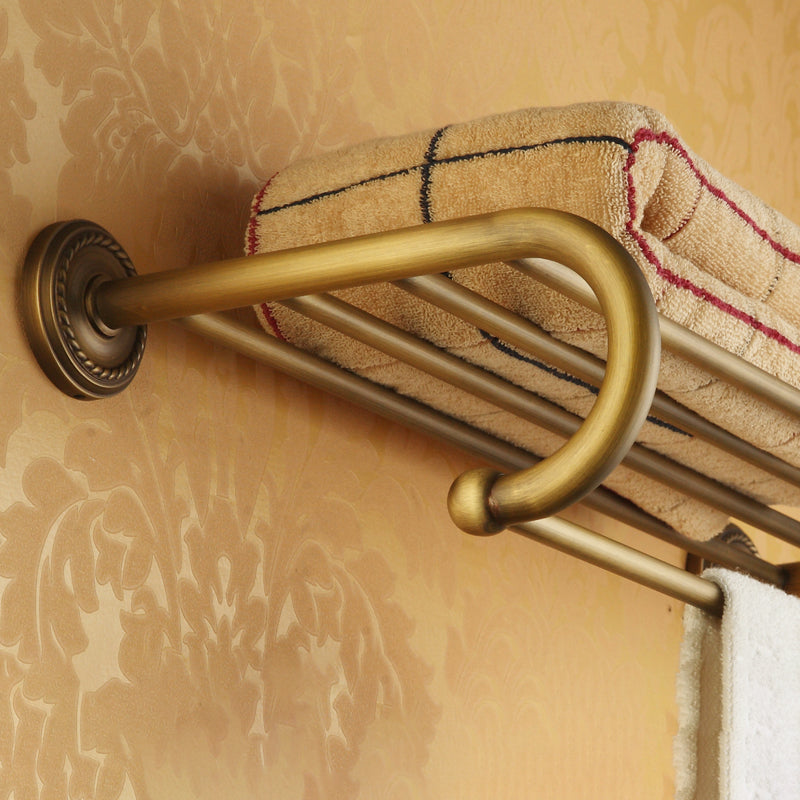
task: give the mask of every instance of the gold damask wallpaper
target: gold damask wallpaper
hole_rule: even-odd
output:
[[[800,219],[800,6],[790,0],[678,0],[664,1],[516,0],[499,4],[473,0],[8,0],[0,10],[0,798],[549,798],[672,797],[671,741],[676,725],[672,696],[681,628],[679,604],[510,535],[475,541],[454,530],[443,506],[448,485],[469,461],[458,454],[206,343],[169,324],[152,326],[144,365],[130,390],[113,400],[85,404],[62,396],[41,376],[24,340],[15,307],[16,277],[26,245],[40,228],[56,219],[87,217],[111,230],[142,272],[241,254],[250,198],[270,175],[291,160],[384,134],[397,134],[519,107],[598,99],[641,101],[665,111],[698,154],[794,219]],[[630,540],[633,535],[577,509],[578,519]]]

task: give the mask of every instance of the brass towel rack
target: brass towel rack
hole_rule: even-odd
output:
[[[457,525],[473,533],[495,533],[510,524],[552,514],[572,504],[603,481],[627,453],[647,415],[657,380],[660,349],[656,311],[646,282],[628,253],[603,230],[588,221],[556,211],[521,209],[205,265],[178,272],[165,272],[136,277],[118,245],[101,249],[97,238],[109,234],[83,221],[48,227],[34,243],[27,260],[22,305],[32,346],[47,374],[72,395],[91,397],[116,390],[118,382],[98,372],[98,366],[119,371],[120,364],[132,364],[120,373],[126,385],[140,357],[144,333],[135,328],[151,322],[352,286],[526,256],[558,257],[590,283],[608,319],[609,354],[606,374],[595,405],[582,426],[558,452],[544,462],[511,476],[475,469],[455,482],[448,503]],[[79,354],[93,352],[89,362]]]
[[[580,500],[704,558],[742,569],[777,585],[785,585],[788,571],[718,544],[691,540],[599,486],[623,459],[641,471],[652,474],[788,541],[800,544],[800,523],[633,444],[654,401],[661,415],[677,414],[686,428],[783,479],[797,481],[800,471],[688,413],[656,392],[661,335],[671,348],[686,347],[686,335],[657,316],[648,286],[627,251],[594,223],[547,209],[518,209],[138,277],[122,247],[102,228],[82,220],[48,226],[33,242],[24,265],[21,287],[23,322],[34,354],[54,384],[71,396],[84,399],[106,397],[128,386],[141,362],[148,322],[177,318],[188,328],[317,385],[465,447],[497,467],[472,470],[455,481],[448,502],[454,522],[472,534],[490,534],[507,526],[718,614],[722,597],[715,585],[550,515]],[[479,392],[527,417],[551,421],[568,440],[555,454],[541,461],[510,445],[214,313],[266,300],[279,300],[410,360],[415,364]],[[406,337],[318,293],[377,281],[396,281],[401,287],[463,315],[490,331],[523,338],[525,346],[546,349],[550,361],[601,384],[597,400],[583,423],[542,403],[538,408],[508,385],[476,377],[434,348],[406,341]],[[505,260],[584,303],[599,306],[609,328],[607,364],[551,340],[543,342],[536,329],[431,273]],[[762,375],[734,357],[690,341],[689,351],[705,365],[798,414],[800,392]]]

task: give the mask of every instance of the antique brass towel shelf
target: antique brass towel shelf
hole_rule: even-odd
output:
[[[29,340],[40,364],[56,385],[74,397],[91,398],[108,395],[128,385],[141,360],[147,322],[176,318],[359,285],[523,257],[557,258],[590,284],[604,312],[608,330],[608,360],[602,385],[592,410],[574,435],[551,458],[510,476],[483,469],[468,472],[455,482],[447,500],[454,522],[471,533],[494,533],[511,524],[548,516],[576,502],[602,482],[626,455],[647,415],[655,391],[660,350],[657,316],[647,283],[628,253],[602,229],[583,219],[547,209],[519,209],[210,264],[184,270],[137,276],[123,250],[103,228],[81,220],[46,228],[34,242],[26,260],[22,286],[22,307]]]
[[[34,241],[25,261],[21,283],[21,304],[26,332],[39,363],[55,385],[72,397],[91,400],[119,392],[131,382],[142,359],[148,322],[176,318],[188,329],[389,417],[431,433],[476,454],[493,467],[469,471],[455,481],[448,501],[452,519],[467,532],[484,535],[512,526],[514,530],[717,614],[723,601],[716,585],[551,515],[581,499],[590,506],[711,562],[741,569],[780,587],[793,583],[797,569],[779,567],[716,542],[693,541],[598,485],[621,462],[790,542],[800,545],[800,523],[633,443],[649,410],[741,459],[790,482],[800,484],[800,470],[715,427],[656,391],[661,331],[665,346],[790,413],[800,413],[800,393],[692,334],[657,316],[646,282],[626,251],[600,228],[573,216],[544,209],[520,209],[137,277],[122,247],[100,226],[80,220],[48,226]],[[270,300],[280,302],[565,436],[566,444],[543,460],[214,312]],[[317,293],[386,280],[601,388],[585,422],[333,298]],[[605,315],[608,331],[608,364],[550,338],[532,324],[434,273],[502,260]]]

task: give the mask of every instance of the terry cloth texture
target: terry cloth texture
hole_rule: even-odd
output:
[[[299,162],[279,173],[255,196],[245,249],[253,254],[517,207],[547,207],[577,214],[600,225],[628,249],[646,276],[661,313],[793,385],[800,386],[800,229],[693,155],[659,112],[630,104],[596,103],[524,110],[421,133],[374,141],[340,152]],[[255,310],[267,331],[545,457],[556,449],[563,440],[287,310],[283,305],[262,305]],[[545,397],[584,417],[596,396],[589,387],[386,283],[339,292],[341,298]],[[664,353],[658,388],[718,425],[794,464],[800,463],[799,424],[676,357]],[[530,319],[556,337],[604,358],[605,328],[602,318],[501,263],[452,272],[452,279]],[[800,492],[665,423],[651,418],[638,437],[642,444],[764,501],[798,505]],[[605,484],[686,534],[699,537],[724,528],[725,516],[620,466]]]
[[[679,726],[674,749],[676,800],[786,800],[798,798],[800,783],[800,600],[738,573],[714,569],[703,574],[720,585],[725,596],[725,608],[721,620],[692,607],[686,607],[677,691]]]

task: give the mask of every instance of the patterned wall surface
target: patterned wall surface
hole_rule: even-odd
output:
[[[697,153],[794,219],[800,219],[800,6],[775,0],[640,2],[435,0],[312,0],[13,0],[0,7],[0,756],[0,798],[268,797],[299,798],[672,797],[670,741],[675,729],[673,687],[681,629],[679,604],[511,536],[476,541],[456,532],[444,512],[445,490],[468,459],[163,324],[153,326],[143,368],[129,392],[108,402],[82,403],[64,398],[44,380],[28,351],[15,311],[15,278],[27,243],[42,226],[57,219],[85,217],[103,224],[123,243],[141,273],[240,254],[249,200],[264,179],[291,160],[382,134],[400,133],[523,106],[610,98],[648,103],[667,113]],[[612,532],[613,527],[579,509],[577,517]]]

